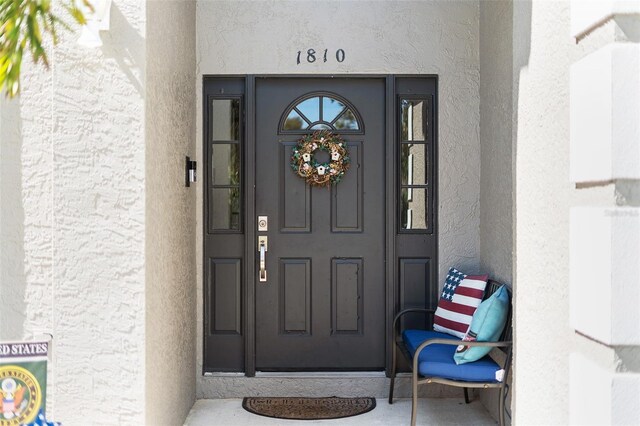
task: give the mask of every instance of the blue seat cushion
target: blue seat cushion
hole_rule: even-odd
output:
[[[434,344],[426,347],[421,351],[418,366],[418,372],[425,377],[437,377],[455,380],[477,382],[497,382],[496,377],[496,373],[501,367],[487,355],[477,361],[459,365],[454,362],[454,355],[457,345]],[[405,330],[402,335],[405,344],[412,357],[415,353],[417,348],[426,340],[440,338],[444,339],[459,340],[458,338],[447,334],[433,331],[417,330]]]

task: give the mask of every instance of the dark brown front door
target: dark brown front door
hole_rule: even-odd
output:
[[[287,370],[367,370],[384,369],[385,362],[385,79],[257,78],[255,91],[256,131],[256,216],[268,216],[268,231],[258,231],[258,236],[268,236],[266,259],[267,282],[259,282],[257,263],[255,269],[256,369],[264,371]],[[330,188],[310,187],[290,169],[291,150],[301,136],[316,129],[330,129],[346,140],[352,161],[350,168],[340,183]]]

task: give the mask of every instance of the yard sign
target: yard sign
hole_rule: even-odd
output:
[[[39,414],[44,415],[46,404],[46,387],[48,342],[23,342],[21,343],[0,343],[0,426],[12,426],[26,424],[34,422]]]

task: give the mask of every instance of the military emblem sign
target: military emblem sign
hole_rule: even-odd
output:
[[[46,389],[48,342],[8,343],[0,343],[0,426],[13,426],[37,423],[39,419],[43,419],[46,405]]]

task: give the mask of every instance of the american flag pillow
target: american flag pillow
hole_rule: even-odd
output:
[[[450,334],[460,338],[464,338],[472,320],[473,315],[483,298],[484,293],[488,278],[488,275],[477,275],[473,276],[464,274],[452,267],[447,276],[434,318],[434,330],[440,332]]]

